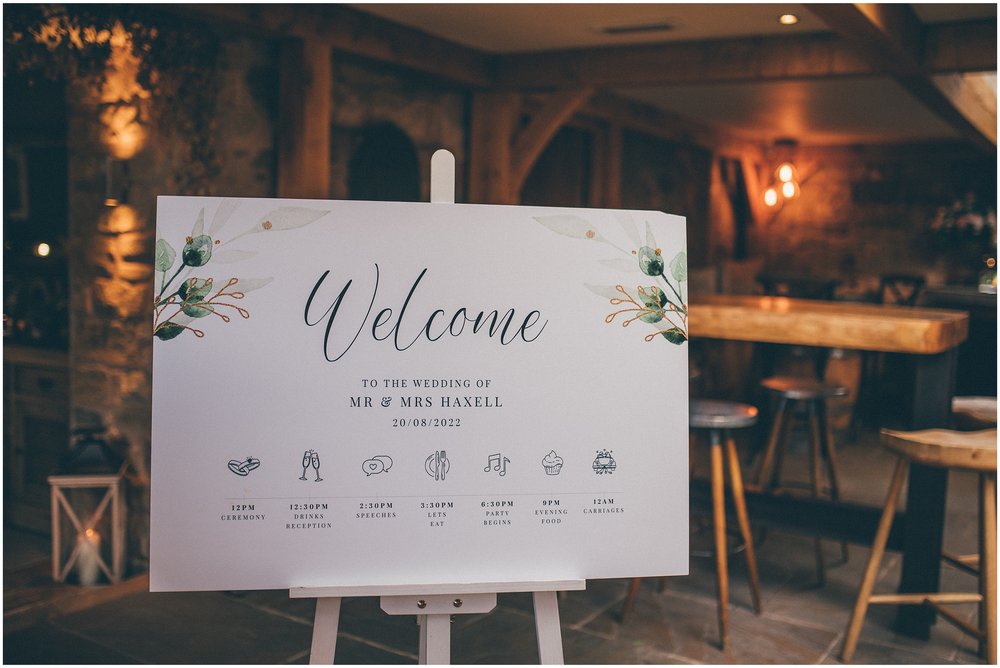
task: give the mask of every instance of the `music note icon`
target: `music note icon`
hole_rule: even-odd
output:
[[[487,464],[484,468],[484,472],[490,472],[491,470],[498,472],[501,477],[505,476],[507,471],[507,466],[510,462],[510,459],[506,457],[502,457],[501,453],[496,453],[489,455]]]

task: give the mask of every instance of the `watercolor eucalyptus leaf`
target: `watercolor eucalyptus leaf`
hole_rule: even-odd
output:
[[[257,255],[257,251],[247,251],[225,248],[213,252],[213,261],[220,264],[230,264],[251,258]]]
[[[178,290],[178,294],[183,302],[190,303],[201,301],[206,297],[211,290],[213,285],[213,278],[204,279],[194,278],[189,278],[183,282]]]
[[[638,289],[640,299],[646,308],[657,309],[663,308],[668,302],[667,297],[663,290],[656,286],[644,287]]]
[[[669,266],[671,274],[676,281],[683,282],[687,280],[688,273],[687,266],[687,257],[685,252],[681,251],[672,259]]]
[[[200,235],[191,238],[186,244],[182,250],[182,260],[184,265],[192,267],[201,267],[208,263],[212,255],[212,249],[213,243],[211,237],[204,235]]]
[[[245,278],[240,278],[232,289],[234,291],[245,293],[264,287],[273,281],[273,277],[268,277],[266,278],[253,278],[249,279]]]
[[[536,221],[555,233],[566,237],[584,239],[592,239],[598,236],[596,231],[591,223],[581,217],[572,215],[554,215],[552,216],[543,216],[533,217]]]
[[[281,207],[270,212],[266,215],[256,224],[254,231],[280,231],[298,228],[309,224],[328,214],[329,210],[319,210],[300,207]]]
[[[172,246],[164,239],[157,239],[155,246],[155,258],[154,262],[156,271],[167,272],[174,264],[176,257],[176,253]]]
[[[641,321],[652,324],[663,320],[663,308],[667,303],[667,298],[665,293],[661,289],[656,286],[651,286],[646,288],[640,287],[638,290],[640,300],[647,311],[639,317]]]
[[[672,344],[680,345],[687,341],[687,335],[679,329],[673,328],[672,329],[660,332],[663,337]]]
[[[617,221],[635,248],[642,246],[638,230],[630,215],[623,213],[616,214]]]
[[[184,326],[171,322],[165,322],[156,327],[154,334],[158,339],[165,341],[170,340],[178,336],[185,330]]]
[[[182,310],[184,314],[192,318],[202,318],[215,313],[215,311],[212,305],[203,301],[194,301],[186,304]]]
[[[660,253],[654,247],[644,246],[638,250],[639,267],[643,273],[650,276],[658,276],[663,273],[664,266],[664,262]]]
[[[238,199],[226,199],[221,202],[214,215],[212,221],[208,230],[208,234],[214,238],[218,238],[218,233],[226,223],[230,220],[232,215],[239,206],[242,201]]]
[[[204,217],[205,211],[203,207],[199,212],[198,216],[194,225],[190,237],[196,237],[200,236],[204,234]]]
[[[622,297],[621,293],[617,290],[616,286],[599,286],[588,284],[583,284],[587,289],[598,296],[609,299],[618,299]]]
[[[612,259],[600,260],[599,263],[604,266],[619,272],[638,272],[639,270],[634,259],[618,258]]]

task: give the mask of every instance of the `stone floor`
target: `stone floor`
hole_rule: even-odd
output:
[[[689,576],[670,578],[661,592],[653,579],[644,582],[634,607],[623,623],[620,610],[629,582],[622,580],[592,580],[585,591],[564,593],[559,599],[566,662],[575,664],[696,663],[729,664],[775,664],[835,663],[868,550],[851,545],[849,561],[841,563],[839,544],[824,542],[829,567],[825,587],[816,587],[812,538],[769,531],[758,549],[764,609],[760,616],[753,615],[740,557],[731,559],[731,629],[728,649],[718,648],[713,563],[710,559],[693,557]],[[18,582],[16,573],[41,568],[47,556],[45,540],[5,530],[4,557],[5,615],[4,664],[175,663],[307,663],[314,601],[289,599],[284,591],[151,594],[143,590],[76,612],[19,625],[7,619],[10,583]],[[452,663],[522,664],[538,662],[530,595],[500,595],[498,607],[490,614],[454,616]],[[353,664],[416,663],[417,627],[413,617],[390,617],[379,611],[377,598],[345,600],[335,662]],[[976,643],[942,621],[935,626],[929,641],[919,641],[893,633],[894,606],[876,606],[870,609],[855,659],[858,664],[977,663]],[[891,472],[891,460],[870,435],[840,448],[846,499],[880,505]],[[953,552],[975,551],[975,478],[958,473],[950,479],[946,544]],[[876,591],[892,591],[899,579],[899,555],[890,553],[884,561]],[[975,579],[945,568],[942,577],[944,586],[974,590]],[[692,550],[708,548],[707,535],[693,534]],[[971,605],[956,609],[970,620],[975,620],[975,608]]]

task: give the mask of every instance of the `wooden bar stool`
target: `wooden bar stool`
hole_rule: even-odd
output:
[[[739,460],[730,430],[749,427],[756,423],[758,411],[754,406],[725,401],[707,400],[690,400],[690,429],[695,430],[708,430],[711,451],[711,480],[718,605],[718,621],[721,647],[725,648],[728,634],[728,576],[725,499],[724,494],[724,458],[728,463],[731,491],[740,533],[745,547],[744,552],[751,592],[752,603],[755,614],[761,614],[760,587],[752,535],[744,495],[744,490]]]
[[[761,386],[778,397],[778,405],[763,457],[755,478],[755,485],[764,490],[773,490],[781,487],[781,468],[788,439],[790,423],[800,403],[804,405],[811,432],[809,456],[810,484],[813,497],[818,497],[824,492],[821,469],[825,461],[830,499],[839,501],[839,480],[837,470],[837,461],[831,425],[827,413],[827,399],[847,396],[849,390],[845,387],[810,378],[778,376],[761,380]],[[825,568],[820,538],[816,537],[815,544],[817,574],[820,586],[825,583]],[[844,561],[848,559],[846,543],[842,543],[841,548]]]
[[[952,423],[955,428],[965,431],[993,428],[997,426],[997,398],[985,396],[955,396],[952,401]]]
[[[981,653],[989,664],[997,664],[996,479],[997,429],[967,432],[938,429],[909,432],[900,432],[882,429],[882,443],[899,456],[847,631],[841,655],[843,662],[849,662],[853,657],[869,604],[930,605],[947,621],[979,640]],[[893,521],[897,502],[910,462],[953,470],[973,471],[979,473],[980,495],[980,528],[978,557],[957,557],[943,555],[943,559],[961,569],[979,575],[979,593],[936,592],[872,595],[873,589]],[[975,628],[941,605],[979,601],[979,627]],[[907,517],[907,523],[920,520]]]

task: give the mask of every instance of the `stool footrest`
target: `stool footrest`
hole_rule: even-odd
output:
[[[892,594],[872,595],[869,600],[869,604],[890,604],[917,605],[926,603],[937,604],[948,604],[982,602],[982,595],[977,593],[913,593],[911,594]]]
[[[928,602],[928,605],[934,609],[944,620],[950,623],[963,632],[979,640],[985,639],[985,633],[981,630],[970,624],[956,615],[955,613],[939,604]]]
[[[955,555],[947,553],[941,553],[942,560],[957,569],[973,575],[979,575],[979,555]]]

